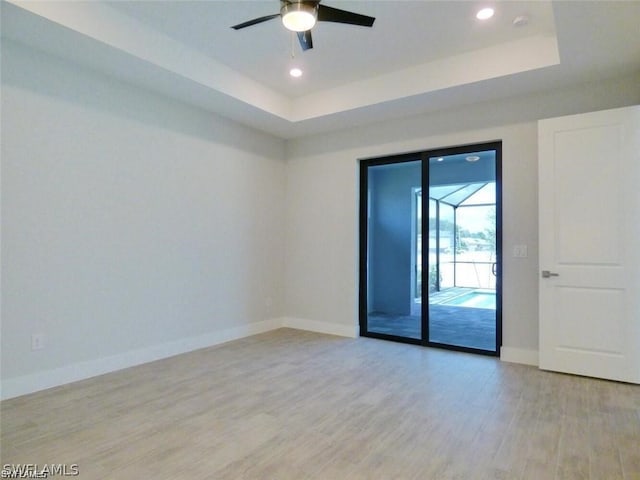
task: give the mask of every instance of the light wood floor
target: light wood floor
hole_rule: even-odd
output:
[[[546,372],[532,367],[503,363],[497,359],[362,338],[348,339],[282,329],[1,403],[2,463],[76,463],[82,479],[212,479],[216,480],[391,479],[640,479],[640,387]]]

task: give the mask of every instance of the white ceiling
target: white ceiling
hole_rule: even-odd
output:
[[[609,1],[384,1],[368,0],[354,1],[324,0],[323,4],[376,17],[373,28],[321,22],[313,30],[314,49],[304,52],[277,18],[236,32],[229,26],[257,17],[278,12],[278,0],[238,1],[27,2],[8,0],[2,2],[2,35],[217,113],[284,138],[289,138],[401,116],[439,110],[499,98],[513,96],[640,71],[640,1],[613,2]],[[475,19],[475,12],[487,3],[495,7],[496,15],[485,23]],[[293,64],[304,69],[304,75],[296,80],[287,74]],[[524,26],[514,26],[512,22],[517,15],[527,15],[529,22]]]
[[[476,6],[473,2],[429,2],[403,1],[387,2],[373,1],[347,2],[326,0],[325,4],[376,17],[374,28],[368,28],[319,21],[313,32],[315,48],[303,53],[295,38],[293,48],[295,58],[291,60],[292,36],[277,19],[238,31],[228,28],[245,20],[278,12],[278,1],[238,2],[189,2],[187,9],[184,2],[113,2],[111,6],[242,73],[286,95],[295,97],[477,49],[537,34],[554,34],[553,14],[549,3],[540,1],[523,3],[511,2],[501,6],[499,16],[484,25],[474,18]],[[529,13],[532,19],[528,28],[514,28],[510,20],[522,13]],[[307,73],[303,79],[294,80],[288,74],[290,64],[300,64]]]

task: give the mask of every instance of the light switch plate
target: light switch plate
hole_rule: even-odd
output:
[[[513,248],[513,257],[518,258],[524,258],[528,257],[528,249],[527,245],[515,245]]]
[[[40,350],[44,349],[45,345],[45,334],[41,332],[37,332],[39,333],[33,333],[31,337],[31,350],[33,351]]]

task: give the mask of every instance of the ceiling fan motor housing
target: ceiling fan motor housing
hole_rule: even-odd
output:
[[[318,5],[319,2],[311,1],[287,1],[285,0],[281,2],[280,16],[281,15],[284,26],[288,29],[296,32],[300,32],[309,30],[314,26],[317,19]]]
[[[303,51],[313,48],[313,43],[311,31],[316,22],[329,22],[368,27],[372,26],[376,18],[335,8],[320,4],[320,0],[280,0],[280,12],[260,17],[232,26],[233,29],[238,30],[255,25],[280,17],[284,26],[289,30],[296,32]]]

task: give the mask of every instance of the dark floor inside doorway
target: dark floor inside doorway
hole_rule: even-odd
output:
[[[429,341],[432,342],[491,351],[496,351],[496,312],[492,309],[451,306],[447,305],[429,305]],[[416,339],[421,339],[421,316],[413,315],[400,316],[374,312],[368,315],[368,330],[372,332]]]

